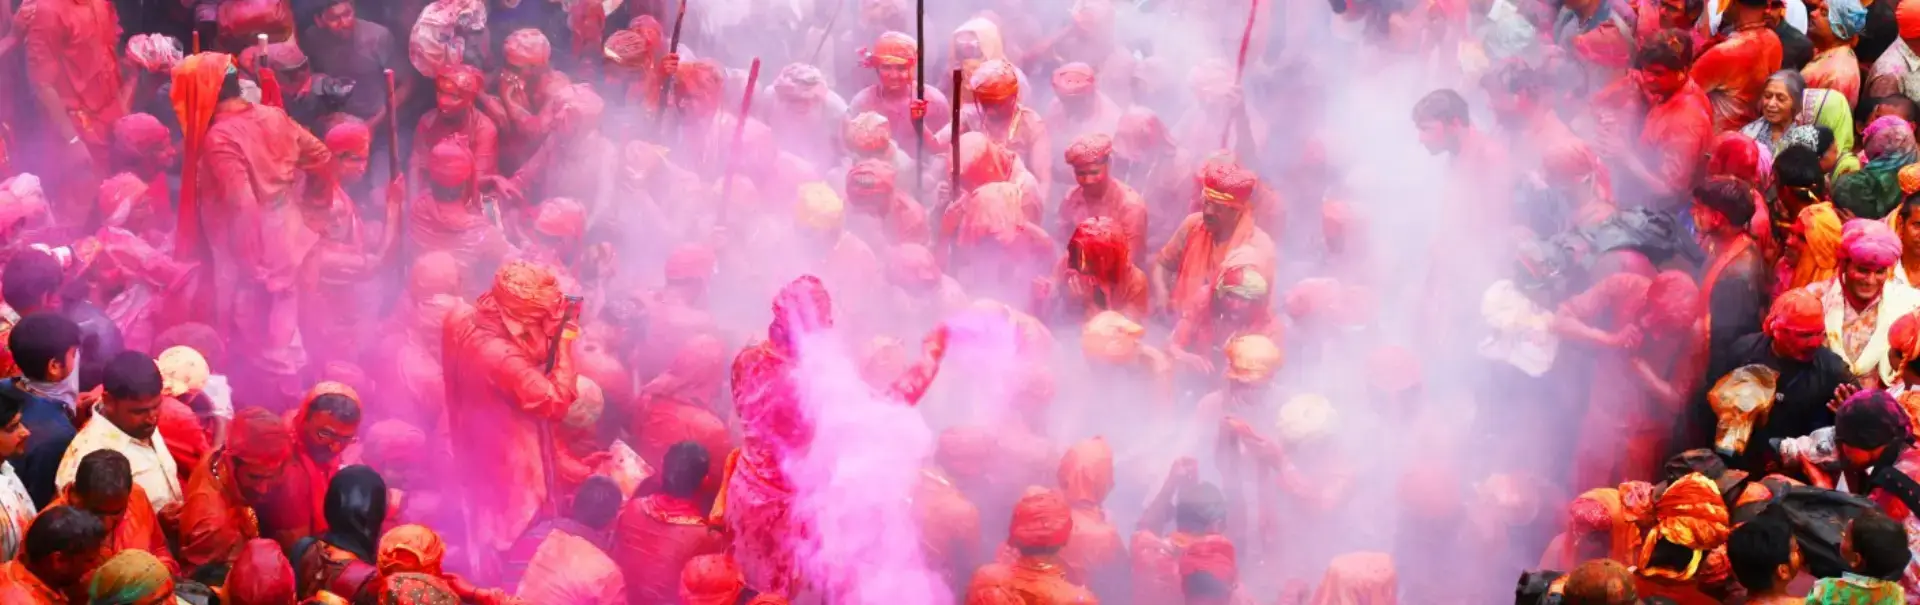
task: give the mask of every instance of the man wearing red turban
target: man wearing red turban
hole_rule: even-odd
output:
[[[1076,186],[1070,190],[1060,206],[1055,233],[1066,233],[1089,218],[1106,217],[1115,221],[1131,250],[1147,251],[1147,206],[1137,192],[1113,176],[1111,167],[1114,139],[1110,135],[1097,133],[1085,135],[1077,139],[1066,149],[1065,158],[1075,177]]]
[[[193,472],[185,493],[186,500],[180,514],[180,564],[188,569],[231,560],[247,541],[261,537],[259,519],[254,508],[282,476],[293,454],[293,435],[284,419],[261,408],[251,407],[239,411],[230,429],[231,434],[225,447],[209,456]]]
[[[1178,563],[1187,605],[1251,605],[1255,602],[1239,583],[1237,556],[1233,543],[1224,537],[1218,535],[1205,537],[1187,548]]]
[[[471,306],[464,305],[449,316],[444,330],[448,400],[463,403],[448,410],[455,455],[469,462],[463,481],[472,494],[487,493],[501,495],[475,510],[475,548],[505,550],[552,500],[542,459],[540,432],[547,422],[560,423],[578,396],[572,337],[555,340],[555,334],[579,328],[561,324],[566,304],[556,278],[547,268],[515,260],[498,270],[492,288]],[[549,358],[555,361],[550,372],[544,368]]]
[[[483,207],[475,185],[477,176],[473,152],[454,138],[434,146],[427,167],[427,188],[412,202],[407,224],[409,239],[421,253],[444,252],[451,254],[466,271],[482,270],[491,266],[506,254],[508,247],[504,233]]]
[[[551,44],[540,30],[528,28],[511,32],[502,44],[502,53],[506,67],[500,77],[497,95],[483,97],[482,107],[501,130],[500,171],[507,172],[516,170],[531,157],[550,131],[558,105],[548,107],[557,102],[562,102],[563,91],[572,84],[565,72],[551,68]]]
[[[1760,365],[1779,373],[1772,406],[1763,423],[1755,423],[1745,449],[1730,466],[1744,470],[1760,471],[1765,460],[1774,457],[1769,439],[1805,436],[1820,427],[1833,425],[1835,415],[1828,404],[1852,389],[1854,380],[1845,362],[1827,345],[1824,312],[1820,297],[1806,289],[1790,290],[1773,301],[1763,332],[1736,339],[1724,353],[1714,354],[1706,376],[1721,377],[1748,365]],[[1695,443],[1711,443],[1717,423],[1708,405],[1690,406],[1690,438]]]
[[[1029,605],[1064,605],[1099,602],[1090,591],[1068,579],[1069,567],[1060,554],[1074,534],[1074,519],[1068,501],[1057,492],[1035,486],[1015,504],[1007,544],[1018,552],[1018,557],[1012,564],[994,563],[980,567],[974,574],[967,590],[970,601],[974,594],[1005,587],[1022,596]]]
[[[1211,298],[1212,287],[1218,279],[1230,253],[1244,253],[1248,262],[1270,283],[1276,256],[1274,244],[1266,232],[1254,224],[1253,212],[1258,179],[1252,171],[1227,158],[1215,158],[1207,163],[1201,174],[1201,208],[1186,217],[1152,262],[1154,305],[1179,315],[1204,312]]]
[[[171,132],[154,116],[142,112],[121,117],[112,126],[111,166],[113,170],[131,173],[147,186],[143,196],[136,203],[143,207],[132,210],[132,216],[144,216],[145,220],[133,221],[137,225],[146,225],[148,229],[135,231],[158,246],[166,246],[162,242],[170,241],[177,215],[173,213],[173,200],[169,173],[177,166],[179,154],[172,141]]]
[[[412,144],[410,163],[417,174],[409,182],[420,182],[418,172],[426,169],[435,146],[452,137],[461,136],[473,155],[477,173],[481,176],[496,174],[498,170],[498,129],[496,123],[484,113],[475,109],[476,100],[483,91],[484,75],[475,67],[459,65],[442,71],[435,80],[435,107],[420,118]]]
[[[926,140],[929,149],[938,149],[938,142],[925,135],[949,127],[951,103],[937,83],[924,87],[922,94],[924,101],[916,101],[914,90],[917,43],[911,35],[895,31],[889,31],[880,35],[866,55],[864,62],[878,74],[879,81],[856,94],[849,102],[849,116],[871,111],[885,118],[890,130],[892,140],[904,146],[918,138]],[[916,121],[915,116],[922,118],[924,124]]]
[[[1861,379],[1866,386],[1883,386],[1892,383],[1901,369],[1889,362],[1889,332],[1896,320],[1920,307],[1920,292],[1909,286],[1889,279],[1890,270],[1899,264],[1902,247],[1899,239],[1883,221],[1852,218],[1843,225],[1837,274],[1834,280],[1808,286],[1820,295],[1825,313],[1827,346],[1848,363],[1850,372]]]
[[[1601,351],[1595,369],[1576,455],[1573,486],[1616,485],[1624,480],[1651,480],[1667,453],[1665,443],[1672,430],[1669,419],[1676,417],[1693,394],[1702,373],[1698,348],[1704,341],[1703,303],[1692,277],[1681,271],[1668,271],[1651,278],[1631,273],[1616,273],[1560,305],[1551,328],[1563,338],[1589,343]]]
[[[1066,253],[1054,270],[1050,281],[1042,282],[1041,292],[1036,292],[1035,314],[1046,319],[1073,322],[1084,321],[1103,311],[1117,311],[1129,317],[1144,318],[1148,316],[1150,283],[1147,274],[1132,262],[1132,245],[1124,228],[1109,217],[1093,217],[1082,221],[1069,240]]]
[[[1052,85],[1057,98],[1048,105],[1044,115],[1045,119],[1061,136],[1076,139],[1096,133],[1115,133],[1123,108],[1098,87],[1094,68],[1085,63],[1076,62],[1060,66],[1052,75]],[[1107,0],[1082,0],[1091,3],[1107,4]]]
[[[895,165],[889,161],[870,158],[856,161],[846,173],[844,191],[853,210],[850,229],[864,240],[891,245],[908,244],[925,244],[928,240],[927,211],[920,203],[896,187],[898,177]]]
[[[1907,75],[1915,72],[1915,66],[1920,64],[1920,54],[1916,54],[1915,46],[1920,44],[1920,5],[1897,1],[1894,12],[1899,40],[1890,46],[1869,66],[1865,88],[1860,96],[1862,100],[1880,98],[1904,94],[1903,81]]]
[[[237,549],[239,554],[233,558],[225,589],[226,602],[236,605],[278,605],[294,601],[297,589],[296,576],[280,545],[270,540],[254,539]],[[215,563],[224,563],[228,560],[223,558]]]

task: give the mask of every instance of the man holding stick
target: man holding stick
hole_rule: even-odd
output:
[[[901,32],[888,32],[881,35],[867,56],[867,65],[876,72],[879,82],[857,93],[850,102],[849,116],[871,111],[886,117],[891,128],[893,140],[905,149],[917,137],[930,141],[930,133],[945,129],[949,123],[950,102],[937,87],[922,87],[923,99],[916,99],[913,91],[917,61],[917,43],[913,37]],[[915,125],[925,122],[920,133],[915,133]],[[929,143],[937,150],[939,143]]]

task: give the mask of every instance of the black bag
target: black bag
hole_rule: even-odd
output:
[[[1777,477],[1770,477],[1761,481],[1773,494],[1769,500],[1730,510],[1731,520],[1736,525],[1751,519],[1765,511],[1777,509],[1791,525],[1809,574],[1817,578],[1833,578],[1851,570],[1840,552],[1841,535],[1851,522],[1865,512],[1877,508],[1866,498],[1833,490],[1794,484]]]
[[[1618,211],[1601,223],[1584,230],[1587,237],[1592,243],[1592,254],[1596,256],[1618,249],[1631,249],[1643,253],[1654,265],[1659,265],[1674,257],[1681,248],[1680,240],[1681,234],[1673,215],[1644,208],[1631,208]]]

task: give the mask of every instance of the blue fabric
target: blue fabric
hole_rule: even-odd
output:
[[[24,398],[21,414],[22,423],[30,432],[26,453],[9,459],[37,507],[44,508],[56,498],[55,479],[60,463],[77,432],[63,402],[24,391],[16,384],[23,379],[15,378],[0,384],[0,389],[5,389],[6,396]]]

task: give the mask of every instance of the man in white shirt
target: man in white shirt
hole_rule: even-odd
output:
[[[150,502],[162,519],[173,519],[184,497],[176,464],[164,441],[156,431],[162,398],[163,381],[155,362],[144,353],[125,350],[108,361],[103,374],[104,400],[93,409],[93,415],[74,438],[61,462],[55,481],[56,486],[63,490],[74,481],[80,461],[88,454],[99,449],[111,449],[124,455],[130,463],[134,480],[146,493]]]
[[[0,462],[0,562],[13,560],[19,555],[26,531],[38,511],[24,484],[9,463]],[[27,438],[32,434],[23,424],[21,412],[28,398],[12,392],[0,391],[0,461],[26,453]]]

